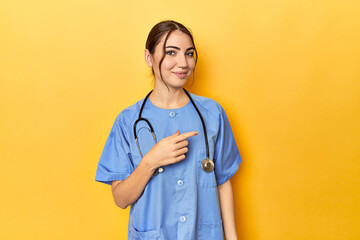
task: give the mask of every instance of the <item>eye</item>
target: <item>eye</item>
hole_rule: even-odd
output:
[[[171,50],[167,51],[166,50],[166,54],[171,56],[175,55],[175,52]]]
[[[192,57],[194,56],[194,52],[190,52],[186,53],[187,56]]]

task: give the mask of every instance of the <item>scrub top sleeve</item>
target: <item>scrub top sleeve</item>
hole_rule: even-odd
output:
[[[122,125],[118,117],[113,125],[110,133],[106,142],[99,161],[96,174],[95,180],[106,184],[111,185],[112,181],[119,180],[124,180],[131,174],[132,170],[131,157],[129,143],[127,139],[126,134]]]
[[[221,112],[219,118],[220,123],[219,124],[219,131],[216,142],[215,147],[214,159],[216,180],[217,180],[217,185],[221,185],[231,178],[236,172],[242,160],[233,135],[228,118],[223,108],[221,106]]]

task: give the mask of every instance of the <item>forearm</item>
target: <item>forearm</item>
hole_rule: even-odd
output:
[[[141,195],[155,170],[154,168],[149,165],[144,158],[137,167],[131,174],[129,177],[122,181],[114,181],[112,187],[112,192],[114,199],[116,205],[123,209],[130,205],[138,199]]]
[[[223,221],[223,226],[225,234],[227,240],[237,240],[237,237],[235,221],[235,209],[234,204],[233,193],[231,183],[229,179],[228,181],[218,187],[220,206],[222,219]]]

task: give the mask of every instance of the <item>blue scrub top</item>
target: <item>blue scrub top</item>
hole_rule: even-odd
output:
[[[148,99],[143,110],[142,117],[147,118],[152,125],[158,141],[173,134],[178,130],[182,133],[193,131],[199,131],[198,135],[188,138],[188,151],[184,160],[175,164],[164,166],[164,172],[152,177],[146,186],[143,193],[138,200],[131,205],[128,229],[128,239],[194,239],[219,240],[223,239],[223,231],[217,186],[223,184],[234,175],[242,161],[225,111],[216,101],[190,93],[194,101],[202,115],[206,125],[210,154],[210,158],[214,160],[215,167],[213,172],[207,173],[202,170],[201,163],[206,156],[206,148],[203,129],[200,118],[190,100],[184,107],[175,109],[165,109],[157,107]],[[143,99],[123,110],[117,117],[107,140],[98,164],[95,180],[111,185],[113,180],[124,180],[131,174],[141,161],[141,157],[134,138],[133,127],[134,123],[137,119]],[[153,147],[154,141],[148,125],[144,121],[140,121],[137,126],[137,135],[143,156]]]

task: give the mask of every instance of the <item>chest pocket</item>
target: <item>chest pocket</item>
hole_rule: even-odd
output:
[[[201,149],[198,149],[197,154],[196,169],[197,167],[197,183],[199,187],[217,187],[217,184],[215,174],[215,169],[209,173],[204,171],[201,166],[202,161],[206,158],[206,150]]]

